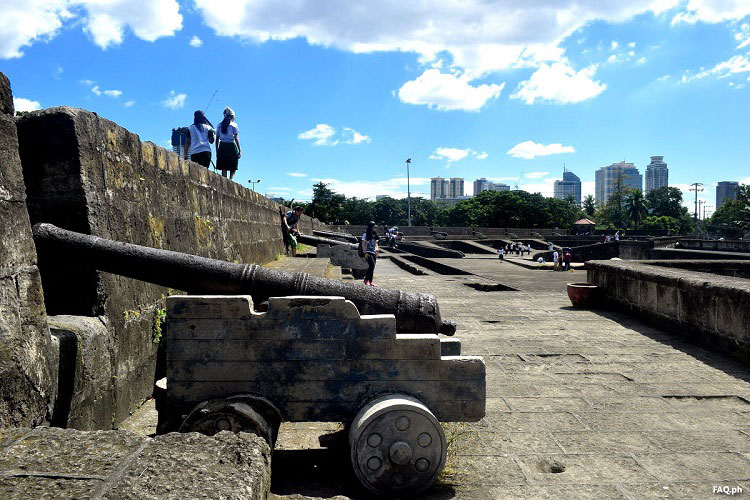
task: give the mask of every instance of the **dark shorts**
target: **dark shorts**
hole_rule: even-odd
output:
[[[238,159],[236,146],[234,142],[220,142],[217,154],[217,162],[216,166],[217,170],[226,170],[233,172],[237,170],[238,166]]]
[[[211,167],[210,166],[211,160],[211,155],[212,157],[210,150],[190,155],[190,159],[195,162],[207,168]]]

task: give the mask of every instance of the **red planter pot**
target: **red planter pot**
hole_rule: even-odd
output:
[[[581,283],[571,283],[567,284],[567,294],[572,303],[576,307],[582,307],[582,308],[595,306],[599,296],[599,290],[598,286],[591,283]]]

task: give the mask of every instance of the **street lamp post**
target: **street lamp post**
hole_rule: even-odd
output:
[[[409,169],[411,161],[411,158],[407,158],[405,162],[407,169],[407,210],[408,222],[408,226],[411,226],[410,199],[410,180]]]
[[[260,179],[254,180],[250,179],[249,181],[252,185],[252,190],[255,191],[254,187],[255,185],[256,184],[261,182],[261,180]]]
[[[703,191],[703,183],[696,182],[691,184],[690,191],[695,191],[695,210],[694,214],[695,228],[695,234],[698,235],[698,222],[697,224],[698,218],[698,192]]]

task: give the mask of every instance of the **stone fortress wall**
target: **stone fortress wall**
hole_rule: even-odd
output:
[[[0,230],[3,234],[0,255],[0,368],[3,374],[0,403],[22,401],[23,405],[0,406],[0,425],[36,425],[45,420],[83,430],[112,428],[152,392],[159,344],[155,321],[169,289],[75,265],[71,255],[40,255],[41,283],[30,225],[47,221],[60,227],[115,240],[243,263],[266,263],[284,251],[278,205],[259,194],[140,138],[114,123],[86,110],[62,107],[36,111],[14,120],[10,84],[1,73],[2,111],[0,118]],[[309,234],[319,221],[304,217],[299,226]]]

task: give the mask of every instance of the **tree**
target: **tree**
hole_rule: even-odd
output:
[[[305,213],[310,216],[317,218],[322,222],[326,223],[341,222],[345,220],[344,204],[346,197],[332,191],[323,181],[316,183],[313,187],[313,198],[310,204],[306,208]]]
[[[638,229],[641,220],[647,216],[648,212],[643,194],[640,189],[633,189],[625,197],[625,212],[628,220],[634,224],[635,229]]]
[[[584,199],[582,205],[583,209],[587,216],[593,216],[596,211],[596,204],[593,195],[589,194]]]
[[[379,225],[385,225],[389,226],[398,225],[404,225],[407,218],[405,210],[402,209],[402,204],[400,201],[390,197],[385,197],[375,202],[373,208],[373,220]]]
[[[681,190],[677,188],[664,186],[654,190],[649,191],[646,195],[646,203],[651,215],[678,218],[687,213],[687,208],[682,206],[683,200],[683,196]]]

